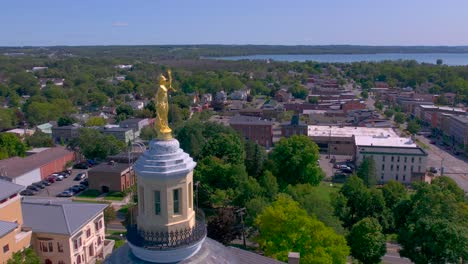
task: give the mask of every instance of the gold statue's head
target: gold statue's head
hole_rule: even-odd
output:
[[[165,85],[167,81],[166,77],[162,74],[160,74],[159,77],[159,84],[161,85]]]

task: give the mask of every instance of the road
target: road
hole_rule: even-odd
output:
[[[427,168],[434,167],[440,171],[441,166],[445,167],[444,168],[444,175],[448,176],[457,182],[458,185],[466,192],[468,192],[468,160],[460,156],[455,156],[454,154],[450,153],[441,146],[430,144],[430,140],[425,137],[421,136],[415,136],[418,140],[428,146],[429,148],[425,149],[428,153]]]

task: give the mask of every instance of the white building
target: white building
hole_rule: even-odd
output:
[[[360,165],[365,157],[373,158],[375,162],[377,176],[380,182],[383,183],[393,180],[406,184],[409,184],[416,177],[421,177],[425,175],[428,154],[423,149],[419,147],[409,138],[393,137],[382,135],[378,136],[355,136],[356,154],[355,153],[356,165]]]

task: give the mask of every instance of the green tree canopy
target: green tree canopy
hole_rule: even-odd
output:
[[[54,141],[53,141],[51,136],[46,134],[39,130],[36,130],[34,134],[26,138],[26,142],[29,146],[34,148],[45,147],[51,147],[55,146]]]
[[[363,263],[369,264],[380,263],[382,258],[386,252],[386,240],[385,236],[382,232],[382,228],[379,223],[375,218],[365,218],[355,224],[352,228],[350,233],[347,238],[349,244],[351,249],[351,255],[358,260]]]
[[[102,117],[98,116],[92,116],[94,117],[90,117],[86,122],[86,126],[90,127],[97,126],[103,126],[107,124],[106,120]]]
[[[71,141],[68,145],[72,148],[78,148],[81,153],[88,159],[97,159],[104,160],[108,156],[117,154],[125,149],[125,143],[117,139],[112,135],[105,135],[95,129],[87,128],[79,128],[79,136]]]
[[[256,239],[265,254],[281,261],[287,261],[289,252],[299,252],[301,256],[301,262],[308,263],[345,263],[349,253],[349,249],[343,236],[337,234],[314,217],[309,216],[306,211],[300,208],[298,204],[288,196],[283,194],[278,196],[277,200],[265,208],[261,214],[257,216],[255,222],[260,233]]]
[[[365,157],[367,158],[364,158],[357,172],[357,176],[363,180],[365,185],[368,187],[374,186],[377,182],[376,167],[374,159],[369,157]]]
[[[323,177],[323,173],[319,166],[318,168],[317,161],[319,156],[318,151],[318,146],[306,136],[293,136],[289,138],[283,138],[277,143],[270,156],[274,174],[277,177],[279,185],[285,187],[289,184],[308,183],[314,185],[318,185]]]
[[[218,134],[213,137],[207,141],[203,148],[202,152],[202,156],[206,157],[209,156],[214,156],[219,158],[227,162],[227,163],[240,164],[244,163],[245,156],[244,145],[241,139],[238,135],[234,134]]]
[[[9,264],[38,264],[42,263],[39,257],[32,248],[27,248],[22,251],[18,251],[14,253],[13,254],[11,258],[5,263]]]
[[[388,118],[390,118],[394,115],[394,111],[392,109],[388,109],[384,111],[384,115]]]
[[[416,134],[420,131],[421,127],[416,120],[411,120],[411,121],[407,123],[407,131],[411,133],[412,134]]]
[[[258,177],[262,174],[267,157],[267,155],[265,149],[261,146],[249,140],[246,140],[244,145],[245,153],[245,164],[248,174],[252,176],[257,178]]]
[[[298,83],[296,83],[291,87],[289,88],[289,92],[291,92],[291,93],[295,98],[304,99],[306,98],[309,92],[307,88],[306,88],[302,85]]]
[[[26,151],[26,146],[15,134],[11,133],[0,133],[0,159],[4,159],[16,156],[24,156]]]
[[[394,116],[394,121],[398,124],[400,124],[404,123],[406,119],[406,115],[404,113],[400,112],[396,112]]]

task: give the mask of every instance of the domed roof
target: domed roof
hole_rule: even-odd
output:
[[[137,176],[147,178],[164,180],[170,177],[171,178],[179,176],[184,176],[189,172],[193,170],[196,164],[190,156],[180,148],[180,144],[176,139],[166,140],[157,140],[155,139],[150,142],[149,149],[135,162],[134,169]]]

